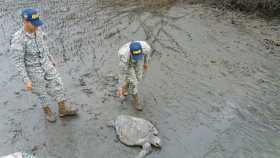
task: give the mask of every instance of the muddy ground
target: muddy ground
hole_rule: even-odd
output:
[[[158,128],[163,142],[163,148],[150,154],[150,158],[280,158],[280,55],[279,48],[273,39],[280,38],[279,29],[280,19],[269,21],[252,16],[245,16],[199,5],[188,5],[181,1],[170,3],[150,4],[146,1],[82,0],[29,1],[1,0],[0,5],[0,82],[1,86],[0,97],[0,155],[21,151],[31,152],[42,158],[116,158],[133,157],[139,152],[141,148],[130,148],[123,145],[116,139],[114,131],[106,126],[107,121],[120,114],[128,114],[145,118],[152,121]],[[68,96],[71,101],[79,106],[81,115],[77,118],[61,120],[54,124],[47,123],[44,119],[43,114],[35,96],[24,91],[24,86],[9,58],[9,45],[11,35],[21,27],[20,9],[31,6],[40,8],[45,22],[43,29],[49,36],[50,40],[49,45],[51,52],[55,57],[58,64],[57,68],[63,77]],[[115,92],[117,81],[118,64],[117,51],[121,45],[133,39],[147,40],[153,46],[152,59],[150,69],[141,85],[140,92],[144,106],[144,112],[137,112],[131,106],[129,100],[122,102],[115,96]],[[51,102],[53,108],[57,109],[55,103]]]

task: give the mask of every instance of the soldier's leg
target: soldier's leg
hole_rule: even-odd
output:
[[[65,94],[63,86],[62,80],[59,74],[53,66],[51,66],[48,70],[45,75],[45,79],[47,82],[47,86],[48,94],[58,103],[59,109],[60,117],[77,115],[78,109],[70,105],[67,105],[66,103]]]
[[[144,60],[139,60],[141,61],[138,61],[136,66],[135,69],[136,77],[138,81],[138,82],[142,80],[144,73]]]
[[[143,79],[144,71],[144,60],[139,60],[141,61],[138,61],[135,67],[135,73],[137,80],[137,82],[135,82],[136,86],[136,90],[135,94],[136,93],[133,97],[134,98],[134,102],[136,109],[141,111],[142,109],[142,105],[141,107],[138,91],[138,83]]]
[[[135,69],[132,67],[131,66],[128,70],[127,78],[128,86],[128,90],[129,94],[133,95],[137,94],[138,90],[137,92],[137,85],[138,81],[136,76]]]
[[[56,118],[52,111],[48,105],[48,96],[46,90],[46,82],[44,78],[44,72],[42,69],[38,68],[30,68],[27,70],[30,80],[31,78],[32,84],[32,93],[38,96],[39,100],[44,112],[46,115],[46,119],[50,122],[55,122],[56,120]]]
[[[32,82],[32,93],[38,96],[39,101],[41,106],[44,107],[48,105],[48,96],[45,88],[46,84],[45,80],[44,79],[44,73],[41,69],[37,68],[30,68],[26,70],[28,71],[27,72],[29,77]]]
[[[135,69],[133,67],[133,69],[129,71],[128,79],[129,83],[129,86],[130,94],[132,94],[133,101],[133,105],[137,110],[141,111],[142,109],[142,107],[139,102],[138,89],[138,80],[137,78]]]
[[[47,71],[44,77],[44,78],[47,82],[46,81],[46,86],[48,95],[49,95],[57,102],[65,101],[65,94],[63,85],[62,80],[59,73],[58,73],[54,67],[53,67]]]

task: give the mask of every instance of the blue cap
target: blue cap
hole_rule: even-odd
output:
[[[138,61],[136,60],[141,60],[144,56],[144,54],[142,50],[142,46],[141,46],[140,42],[133,42],[135,41],[131,42],[130,46],[129,46],[132,57],[132,59]]]
[[[43,23],[39,18],[39,14],[37,10],[32,8],[28,8],[30,9],[24,9],[22,12],[22,16],[25,20],[30,21],[32,25],[36,26],[40,26],[44,24]]]

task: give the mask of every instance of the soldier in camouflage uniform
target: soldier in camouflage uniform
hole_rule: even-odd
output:
[[[19,73],[22,77],[28,91],[31,91],[38,96],[41,104],[46,115],[47,120],[50,122],[56,122],[56,117],[48,105],[48,95],[52,97],[58,104],[60,117],[76,115],[77,113],[77,109],[65,103],[65,96],[62,81],[59,74],[56,69],[53,58],[49,52],[47,45],[46,35],[37,27],[41,26],[43,24],[39,17],[37,10],[33,9],[26,9],[22,11],[23,24],[23,28],[16,32],[13,37],[11,43],[11,56],[17,69]]]
[[[138,110],[142,110],[142,106],[139,102],[138,89],[138,83],[143,77],[143,73],[147,71],[148,67],[148,62],[151,50],[151,48],[147,42],[143,41],[133,41],[124,45],[119,49],[118,54],[118,55],[120,59],[120,64],[119,87],[117,93],[118,96],[125,96],[129,94],[131,94],[133,98],[133,103],[134,107]]]

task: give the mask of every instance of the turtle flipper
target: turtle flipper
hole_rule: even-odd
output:
[[[152,151],[152,148],[150,143],[145,143],[143,146],[142,150],[141,151],[135,158],[143,158]]]

